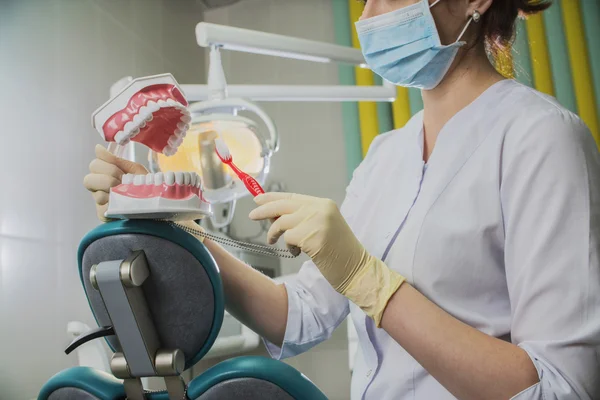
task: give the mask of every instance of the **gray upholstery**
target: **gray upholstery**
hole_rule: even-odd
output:
[[[295,400],[290,395],[278,386],[270,382],[263,380],[251,378],[239,378],[222,382],[212,387],[200,396],[192,400],[284,400]]]
[[[101,299],[99,292],[93,289],[89,280],[89,272],[92,265],[105,261],[125,259],[135,250],[143,250],[149,264],[150,276],[143,286],[144,294],[157,331],[162,348],[180,349],[184,352],[186,360],[193,359],[202,348],[209,334],[214,317],[214,297],[211,283],[203,267],[193,255],[178,245],[164,239],[152,236],[139,234],[124,234],[105,237],[95,241],[87,248],[83,256],[82,269],[85,288],[92,308],[100,326],[111,325],[106,309]],[[115,336],[107,338],[115,350],[121,351]]]
[[[99,400],[98,398],[79,388],[65,387],[66,388],[61,388],[53,392],[48,398],[48,400]]]

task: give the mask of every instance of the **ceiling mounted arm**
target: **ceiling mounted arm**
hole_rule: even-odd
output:
[[[256,101],[342,102],[372,101],[379,102],[393,102],[397,95],[395,86],[385,81],[382,85],[364,86],[340,85],[227,85],[222,68],[219,49],[230,50],[317,62],[333,62],[366,67],[364,57],[359,49],[327,43],[275,34],[202,22],[196,25],[196,38],[199,46],[210,48],[210,57],[208,85],[193,84],[181,85],[189,101],[201,101],[226,97],[250,99]]]
[[[276,34],[202,22],[196,25],[196,36],[197,42],[200,47],[220,46],[224,49],[294,59],[325,63],[332,62],[363,66],[367,65],[360,50],[344,46]]]

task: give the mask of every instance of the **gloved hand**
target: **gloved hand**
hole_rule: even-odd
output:
[[[283,235],[287,245],[297,246],[310,257],[333,288],[358,306],[380,326],[381,318],[390,298],[406,279],[389,268],[380,260],[370,255],[357,239],[344,219],[335,203],[331,200],[289,193],[268,193],[256,197],[255,201],[259,206],[250,213],[249,217],[254,220],[260,220],[278,218],[272,225],[268,233],[268,242],[274,244]]]
[[[96,145],[95,149],[96,157],[89,165],[90,173],[84,177],[84,187],[91,192],[96,203],[97,216],[101,221],[106,222],[110,221],[104,215],[108,207],[109,195],[110,189],[120,184],[122,176],[127,173],[134,174],[148,174],[147,170],[143,165],[124,159],[118,157],[109,152],[106,148],[100,145]]]

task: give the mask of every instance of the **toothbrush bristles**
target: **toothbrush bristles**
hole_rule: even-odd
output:
[[[232,160],[232,157],[229,148],[221,138],[215,138],[215,147],[217,154],[222,161],[224,162],[228,162]]]

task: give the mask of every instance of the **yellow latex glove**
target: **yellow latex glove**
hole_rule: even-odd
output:
[[[143,165],[124,159],[118,157],[111,153],[104,146],[98,145],[95,148],[96,158],[89,164],[90,174],[86,175],[84,179],[84,187],[91,192],[94,198],[96,205],[97,216],[103,222],[107,222],[111,220],[104,216],[108,206],[110,189],[120,184],[123,174],[148,174],[147,170]],[[200,226],[193,221],[179,221],[178,224],[201,231],[205,231]],[[192,235],[199,240],[203,242],[204,237]]]
[[[118,157],[109,152],[106,148],[100,145],[96,145],[95,150],[96,158],[89,164],[90,174],[86,175],[84,179],[84,187],[91,192],[94,198],[96,204],[97,216],[101,221],[106,222],[110,220],[104,216],[108,206],[110,189],[120,184],[123,175],[128,173],[133,174],[148,174],[147,170],[143,165],[124,159]]]
[[[278,218],[272,225],[268,233],[268,242],[273,245],[283,234],[286,245],[297,246],[310,257],[333,288],[358,306],[380,326],[382,316],[389,299],[406,279],[389,268],[380,260],[369,254],[355,236],[341,214],[337,206],[332,200],[287,193],[268,193],[256,197],[255,201],[259,206],[250,213],[249,217],[254,220],[260,220]]]

